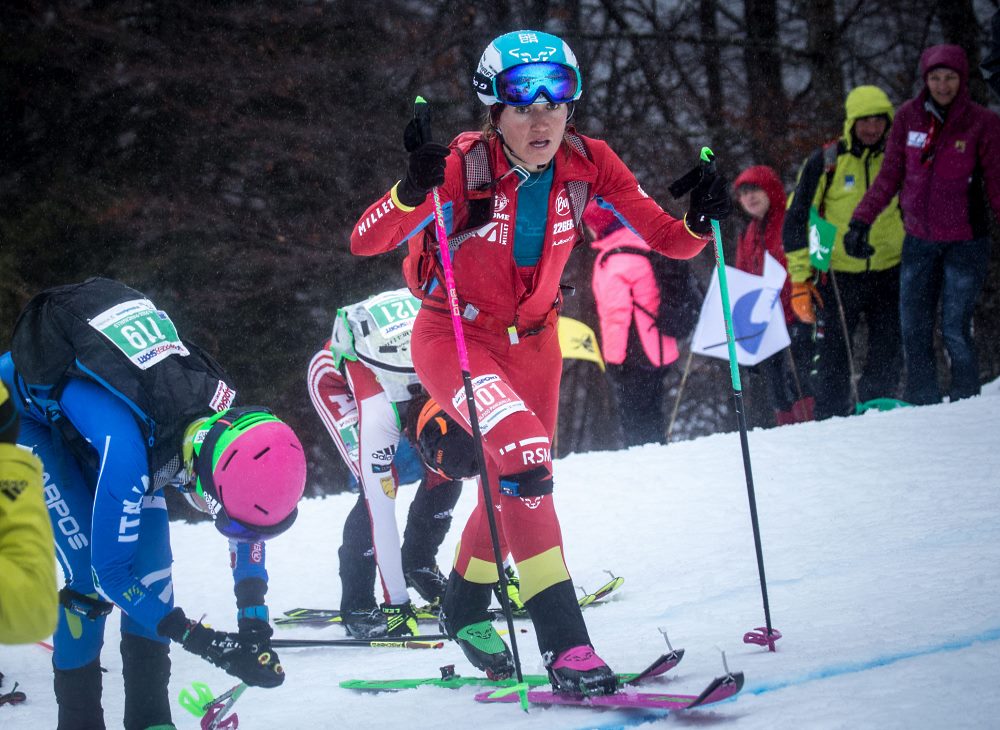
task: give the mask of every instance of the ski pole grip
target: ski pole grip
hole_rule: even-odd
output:
[[[701,166],[705,173],[714,175],[716,172],[715,159],[715,155],[709,147],[705,146],[701,148],[700,156]]]
[[[421,96],[417,96],[414,103],[414,119],[416,123],[417,132],[421,143],[433,142],[430,113],[430,107],[426,100]]]
[[[701,149],[698,165],[673,182],[667,189],[674,199],[679,199],[691,191],[703,178],[706,174],[715,175],[715,155],[707,146]]]

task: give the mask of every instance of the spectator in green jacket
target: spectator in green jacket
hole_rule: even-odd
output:
[[[843,240],[854,211],[879,172],[883,162],[885,144],[895,111],[885,92],[874,86],[860,86],[846,96],[843,136],[813,151],[801,168],[784,223],[783,240],[792,286],[792,305],[801,320],[817,322],[817,358],[814,371],[815,415],[817,419],[848,415],[853,411],[851,384],[852,367],[848,346],[862,318],[867,324],[868,337],[864,367],[856,390],[860,402],[896,395],[901,373],[900,325],[898,304],[900,260],[904,232],[897,201],[894,197],[872,226],[869,241],[875,252],[867,259],[853,258],[844,249]],[[837,228],[828,273],[815,270],[810,263],[810,209]]]

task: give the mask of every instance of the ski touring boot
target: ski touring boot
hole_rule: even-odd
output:
[[[440,571],[437,565],[427,567],[421,567],[409,569],[404,572],[405,581],[407,586],[413,588],[424,601],[433,607],[439,606],[447,586],[447,579]]]
[[[554,692],[578,695],[604,695],[616,693],[618,686],[617,676],[588,644],[569,648],[563,651],[552,661],[545,661]]]
[[[495,630],[489,619],[464,627],[455,633],[455,639],[470,662],[477,668],[484,671],[491,680],[507,679],[515,674],[515,669],[512,654],[506,643]]]
[[[386,616],[378,606],[354,609],[341,612],[341,621],[349,636],[356,639],[374,639],[386,636],[388,629]]]

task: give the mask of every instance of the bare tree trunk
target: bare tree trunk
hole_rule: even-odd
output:
[[[937,7],[938,16],[946,42],[961,46],[966,52],[970,65],[969,84],[970,93],[976,102],[984,105],[989,102],[989,91],[979,66],[980,60],[980,40],[981,28],[974,11],[972,0],[939,0]]]
[[[744,51],[748,94],[748,124],[752,138],[751,147],[757,161],[774,167],[781,173],[784,168],[782,150],[788,129],[787,120],[787,110],[788,104],[782,81],[782,59],[779,49],[777,7],[777,0],[744,0],[744,14],[748,43]]]
[[[701,51],[703,67],[705,71],[709,113],[707,117],[707,124],[710,143],[716,149],[731,149],[728,140],[728,127],[723,122],[722,112],[724,105],[720,64],[720,46],[718,37],[717,10],[717,0],[699,0],[699,24],[701,35],[704,41]]]
[[[838,134],[843,117],[844,83],[840,52],[841,40],[839,34],[835,0],[803,0],[805,15],[808,30],[807,47],[806,51],[811,74],[811,99],[819,119],[826,120],[825,137]]]

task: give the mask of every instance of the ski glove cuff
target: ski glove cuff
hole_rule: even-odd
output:
[[[691,192],[688,212],[685,217],[688,228],[693,232],[699,235],[707,234],[712,230],[711,219],[721,221],[728,217],[732,210],[732,201],[728,191],[728,184],[725,178],[720,174],[706,172]]]
[[[262,638],[212,630],[200,623],[187,619],[182,610],[177,606],[161,620],[157,628],[158,633],[182,644],[184,649],[197,655],[243,681],[248,685],[269,688],[281,685],[284,680],[284,674],[278,656],[270,646],[269,637]]]
[[[451,152],[447,146],[432,142],[426,142],[410,152],[407,173],[396,188],[396,194],[399,201],[404,205],[410,207],[416,207],[423,203],[431,188],[443,184],[445,179],[446,159]]]
[[[849,224],[849,229],[845,234],[843,240],[844,250],[850,257],[861,259],[868,259],[875,253],[875,249],[869,244],[869,233],[871,226],[859,220],[851,220]]]

